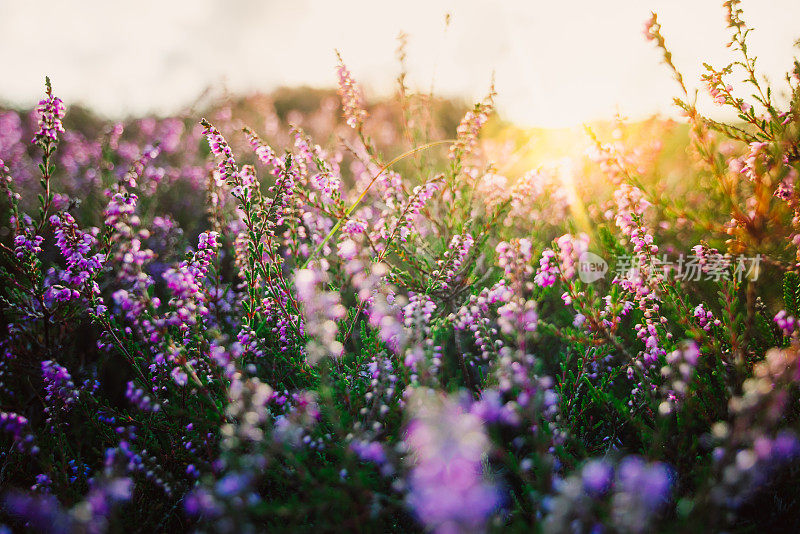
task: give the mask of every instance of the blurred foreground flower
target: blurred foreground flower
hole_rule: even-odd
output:
[[[409,459],[412,469],[409,481],[409,503],[423,523],[438,533],[474,532],[484,530],[488,516],[500,505],[500,493],[498,487],[487,478],[482,462],[488,450],[489,443],[479,418],[469,412],[458,398],[446,397],[430,389],[418,389],[412,392],[409,407],[412,418],[408,425],[405,441],[411,452]]]

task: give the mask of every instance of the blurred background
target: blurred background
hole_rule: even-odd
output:
[[[268,92],[280,87],[308,86],[318,88],[335,87],[336,48],[371,100],[391,95],[398,72],[396,53],[400,31],[408,35],[409,85],[419,90],[470,101],[485,95],[494,71],[501,116],[522,126],[569,127],[619,114],[635,120],[657,113],[673,116],[671,101],[677,90],[656,49],[643,37],[643,26],[651,11],[656,11],[676,63],[691,86],[698,87],[703,57],[718,67],[730,62],[725,15],[720,1],[662,0],[478,1],[352,1],[197,0],[118,2],[87,0],[75,2],[0,0],[0,105],[31,108],[42,93],[44,74],[51,76],[57,93],[68,104],[82,104],[109,118],[150,114],[169,115],[203,98]],[[773,81],[780,81],[795,55],[800,5],[797,0],[746,0],[743,5],[748,23],[756,29],[750,41],[762,69]],[[715,110],[701,98],[701,109],[715,115]]]

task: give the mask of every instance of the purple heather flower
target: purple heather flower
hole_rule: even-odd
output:
[[[383,447],[380,443],[372,441],[353,441],[350,446],[352,450],[356,453],[361,460],[372,462],[379,465],[383,464],[386,460],[386,455]]]
[[[363,103],[363,94],[360,88],[354,80],[350,72],[340,58],[340,62],[337,67],[338,81],[338,91],[342,101],[343,112],[347,124],[352,128],[356,128],[362,125],[367,116]]]
[[[413,417],[408,426],[405,441],[411,452],[410,459],[412,470],[408,481],[409,487],[408,502],[422,522],[437,532],[471,532],[482,529],[490,514],[500,505],[500,494],[497,487],[487,479],[483,470],[482,458],[488,451],[489,444],[479,418],[464,410],[463,406],[455,399],[443,397],[431,390],[418,390],[413,393],[409,406]]]
[[[629,456],[622,460],[617,470],[616,484],[618,493],[625,493],[638,502],[642,503],[654,512],[668,502],[673,482],[673,474],[669,467],[662,463],[647,464],[642,458],[635,456]]]
[[[605,494],[612,486],[614,471],[613,467],[606,460],[591,460],[583,466],[581,474],[584,490],[589,494],[596,497]]]
[[[177,384],[181,386],[185,386],[188,382],[188,375],[184,372],[182,368],[178,367],[174,367],[170,373],[173,379]]]
[[[39,144],[57,140],[58,134],[65,132],[62,122],[65,114],[65,107],[61,99],[53,95],[49,79],[46,80],[47,92],[46,98],[40,100],[37,110],[39,115],[38,128],[32,141],[34,143]]]
[[[71,376],[67,369],[53,361],[48,360],[42,362],[41,366],[43,379],[45,387],[45,412],[48,416],[48,421],[52,422],[53,417],[60,412],[68,412],[79,397],[78,389],[76,389]]]

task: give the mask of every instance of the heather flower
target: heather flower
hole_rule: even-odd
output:
[[[49,79],[46,80],[46,98],[40,100],[37,110],[39,115],[38,128],[32,141],[33,143],[42,145],[57,141],[59,133],[65,132],[62,122],[65,114],[65,107],[61,99],[53,95]]]
[[[699,304],[693,311],[694,316],[697,320],[700,327],[707,332],[711,332],[712,326],[720,326],[722,322],[718,319],[715,319],[713,314],[710,310],[706,310],[702,304]]]
[[[404,326],[410,328],[416,325],[427,325],[430,321],[433,313],[436,309],[436,304],[426,295],[418,295],[413,292],[409,294],[408,303],[402,308]]]
[[[686,342],[676,350],[666,355],[667,365],[662,368],[661,373],[666,380],[661,389],[664,399],[659,406],[659,411],[663,416],[671,413],[680,406],[688,393],[700,355],[699,347],[693,342]]]
[[[474,239],[470,233],[466,233],[454,235],[451,239],[444,258],[437,260],[437,269],[430,274],[435,277],[441,280],[441,288],[445,290],[449,289],[451,285],[460,281],[461,271],[470,252],[474,243]]]
[[[528,298],[528,293],[533,289],[533,284],[530,280],[534,270],[530,264],[532,257],[532,243],[527,239],[523,238],[499,243],[495,249],[498,254],[498,265],[504,269],[505,278],[486,293],[488,303],[501,303],[497,310],[497,323],[504,334],[511,334],[517,332],[521,334],[534,331],[538,322],[537,303]],[[473,330],[476,334],[476,341],[480,347],[486,345],[483,334],[479,337],[477,325]],[[466,321],[460,320],[455,327],[460,330],[467,326]],[[480,309],[470,310],[469,315],[475,316]],[[460,314],[468,310],[462,308]],[[484,312],[489,310],[485,308]]]
[[[26,233],[24,234],[19,234],[15,236],[14,241],[15,248],[14,250],[15,254],[18,259],[24,259],[28,255],[37,256],[42,250],[41,246],[44,239],[42,236],[35,235],[31,237]]]
[[[674,476],[670,468],[664,464],[658,462],[649,464],[639,457],[632,456],[623,459],[616,471],[615,490],[612,513],[615,522],[619,527],[632,532],[647,532],[650,528],[650,521],[668,505],[671,494]]]
[[[255,378],[245,378],[237,371],[232,377],[228,392],[228,403],[226,409],[226,413],[235,424],[227,423],[221,429],[224,447],[231,449],[244,442],[260,442],[264,437],[263,425],[269,416],[266,406],[274,394],[274,390],[268,385]]]
[[[789,315],[785,310],[781,310],[774,316],[774,321],[785,336],[790,337],[797,331],[798,323],[794,316]]]
[[[703,77],[706,82],[709,93],[717,105],[723,105],[727,103],[728,97],[733,89],[733,87],[724,83],[721,78],[721,74],[714,72],[709,73],[703,76]]]
[[[383,447],[380,443],[374,442],[355,441],[350,444],[350,448],[356,453],[361,460],[371,462],[380,465],[386,462],[386,455]]]
[[[497,264],[504,269],[507,280],[521,282],[527,279],[533,272],[532,268],[529,264],[532,252],[532,245],[529,239],[524,238],[506,242],[500,242],[495,249],[498,254]]]
[[[201,122],[204,128],[203,133],[206,137],[212,154],[218,158],[218,173],[227,180],[235,181],[238,176],[238,169],[231,149],[227,142],[217,129],[203,118]]]
[[[497,338],[497,330],[493,325],[490,315],[490,305],[507,302],[512,299],[513,293],[506,285],[506,280],[502,280],[490,288],[485,288],[477,295],[471,295],[465,305],[461,307],[452,318],[455,330],[471,332],[480,355],[484,360],[488,360],[491,354],[503,346],[503,341]]]
[[[605,494],[612,488],[614,471],[613,466],[603,460],[591,460],[584,465],[581,472],[581,476],[584,488],[587,493],[593,496],[600,496]]]
[[[7,164],[11,164],[14,158],[16,159],[19,149],[23,147],[19,144],[23,137],[22,122],[18,113],[13,111],[5,111],[0,114],[0,159],[5,159]]]
[[[480,180],[477,185],[476,190],[481,197],[484,204],[488,210],[495,209],[503,203],[509,198],[509,181],[505,176],[494,173],[486,173]]]
[[[482,529],[490,515],[500,503],[500,496],[497,488],[483,471],[482,458],[488,449],[488,441],[479,419],[467,411],[456,399],[439,396],[431,390],[416,390],[412,396],[409,407],[412,417],[406,431],[405,442],[411,454],[409,460],[411,471],[408,481],[409,491],[408,502],[423,524],[437,532],[474,532]]]
[[[127,194],[119,192],[113,194],[105,211],[105,223],[107,227],[117,228],[124,219],[134,214],[138,197],[134,194]]]
[[[770,157],[768,152],[770,145],[765,142],[753,142],[748,145],[748,153],[738,161],[739,172],[751,181],[755,181],[767,171],[770,161]]]
[[[572,201],[569,190],[560,174],[564,172],[574,172],[569,168],[556,170],[550,169],[538,169],[527,173],[513,182],[508,193],[498,193],[497,199],[504,199],[508,195],[508,214],[505,219],[504,225],[526,231],[532,223],[546,223],[557,225],[567,216]]]
[[[478,143],[478,135],[481,129],[487,121],[494,107],[494,86],[492,85],[489,95],[485,98],[483,102],[476,104],[472,110],[468,111],[462,119],[457,128],[457,141],[451,145],[449,156],[452,160],[459,160],[464,156],[474,152]]]
[[[135,382],[130,381],[127,383],[126,396],[133,405],[140,410],[146,412],[158,412],[161,407],[159,403],[153,402],[153,398],[141,388],[137,388],[134,383]]]
[[[645,38],[648,40],[656,40],[656,35],[660,27],[657,21],[656,13],[652,13],[650,18],[645,22],[644,31]]]
[[[440,186],[437,181],[430,181],[424,184],[416,186],[412,191],[407,204],[400,215],[395,221],[391,228],[386,228],[382,236],[387,240],[397,237],[402,242],[406,242],[411,233],[411,226],[417,217],[428,202],[440,188]]]
[[[367,227],[367,223],[365,221],[358,219],[349,219],[343,226],[343,232],[350,236],[354,236],[362,234],[366,231]]]
[[[66,534],[75,531],[75,525],[67,511],[63,509],[57,498],[53,495],[48,494],[42,495],[31,495],[15,491],[10,491],[2,496],[2,509],[12,518],[18,519],[31,529],[42,532],[51,532],[55,534]]]
[[[363,94],[360,88],[354,80],[350,72],[339,56],[339,65],[337,66],[338,84],[338,90],[342,103],[343,113],[347,124],[352,128],[357,129],[362,126],[367,116],[363,103]]]
[[[12,441],[17,449],[21,452],[32,454],[38,454],[39,448],[35,443],[35,438],[31,430],[30,423],[26,417],[13,412],[0,411],[0,431],[10,436]]]
[[[416,372],[419,363],[423,360],[425,350],[434,349],[433,342],[429,335],[431,319],[437,307],[435,303],[429,296],[410,292],[408,296],[408,303],[402,308],[403,324],[409,332],[409,337],[415,337],[416,343],[412,343],[406,350],[405,365]],[[438,368],[438,363],[433,368]]]
[[[37,492],[48,493],[49,489],[52,484],[52,479],[46,474],[43,473],[36,476],[36,483],[31,487],[31,491]]]
[[[264,164],[268,165],[273,168],[273,174],[278,174],[280,168],[282,164],[281,158],[278,156],[272,148],[261,140],[256,133],[246,127],[244,131],[252,148],[259,160]],[[226,157],[226,153],[221,154],[221,157]]]
[[[386,276],[390,270],[385,263],[368,263],[362,258],[355,257],[345,263],[345,271],[350,277],[350,281],[356,292],[359,302],[363,303],[364,312],[368,319],[369,325],[378,332],[380,338],[392,351],[399,352],[406,342],[406,333],[403,325],[402,314],[403,299],[395,295],[393,287],[387,283]]]
[[[727,511],[735,512],[752,499],[754,495],[790,470],[800,457],[800,440],[793,430],[783,430],[772,436],[759,431],[749,445],[731,450],[732,454],[723,456],[727,464],[718,465],[722,472],[721,479],[711,490],[711,497],[714,503]],[[717,448],[715,452],[724,452],[722,448]]]
[[[43,361],[41,365],[46,394],[45,399],[47,405],[45,411],[51,420],[56,413],[69,411],[71,407],[78,399],[78,392],[67,369],[53,361]]]
[[[170,302],[175,311],[169,318],[168,322],[175,325],[184,324],[191,325],[197,323],[199,317],[203,317],[209,314],[208,303],[208,297],[205,292],[203,286],[212,262],[220,245],[217,240],[218,236],[217,232],[203,232],[198,238],[198,249],[195,253],[191,254],[189,259],[182,262],[177,266],[166,270],[162,276],[173,296]]]
[[[534,279],[536,284],[541,287],[548,287],[554,285],[558,278],[559,274],[557,261],[555,261],[556,253],[550,249],[545,249],[542,254],[539,264],[539,269]]]
[[[519,425],[520,419],[517,413],[518,403],[514,401],[504,403],[501,392],[494,389],[485,389],[482,393],[480,399],[471,405],[470,412],[478,417],[486,424],[496,424],[500,423],[508,425]]]
[[[185,386],[188,382],[188,376],[182,368],[178,367],[174,367],[170,373],[171,376],[177,385],[181,386]]]
[[[576,273],[576,265],[582,254],[588,251],[589,236],[584,233],[578,236],[574,236],[570,234],[566,234],[555,240],[559,250],[558,254],[560,266],[560,273],[566,279],[570,279],[574,277]]]
[[[67,288],[58,289],[55,285],[50,290],[50,297],[54,300],[68,300],[78,298],[78,294],[83,291],[86,296],[93,295],[98,296],[100,291],[94,278],[105,263],[105,256],[99,253],[91,255],[91,251],[96,246],[97,241],[94,235],[80,230],[71,214],[65,212],[50,217],[50,223],[54,230],[57,245],[66,261],[67,268],[62,277],[65,282],[74,288],[70,293],[66,293]]]
[[[295,275],[295,284],[298,299],[303,305],[304,318],[303,327],[305,333],[310,338],[306,348],[308,362],[313,366],[326,356],[337,358],[341,356],[343,349],[342,343],[337,340],[338,329],[336,321],[343,319],[346,315],[346,311],[339,301],[339,293],[321,290],[327,275],[323,271],[308,269],[299,269]]]
[[[646,242],[653,237],[641,233],[642,218],[645,214],[651,205],[644,197],[644,193],[639,188],[625,184],[621,184],[614,194],[615,201],[617,206],[615,221],[618,226],[624,235],[632,237],[635,246],[639,248],[636,252],[643,250],[648,251],[651,243]],[[651,252],[656,253],[657,249]]]
[[[607,459],[594,459],[586,463],[579,473],[559,482],[556,487],[558,492],[549,505],[549,513],[544,522],[544,532],[595,531],[607,527],[615,531],[640,533],[656,530],[656,523],[669,501],[673,482],[673,474],[669,467],[661,463],[648,463],[638,456],[629,456],[622,459],[617,466]],[[606,510],[609,504],[611,508],[610,518]]]
[[[506,334],[511,334],[515,332],[531,332],[535,331],[538,323],[539,316],[537,310],[537,306],[535,301],[529,300],[522,302],[516,299],[499,307],[497,311],[498,315],[498,324],[501,328],[501,331]]]

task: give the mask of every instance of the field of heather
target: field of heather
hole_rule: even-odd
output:
[[[0,108],[0,532],[397,532],[496,533],[800,532],[800,90],[800,61],[787,65],[785,79],[765,81],[748,46],[751,30],[737,0],[725,1],[731,64],[705,67],[701,90],[734,120],[710,119],[672,60],[669,33],[653,14],[643,35],[674,79],[676,118],[593,121],[583,128],[528,129],[497,113],[495,86],[471,106],[406,84],[403,42],[394,98],[369,98],[342,58],[331,78],[338,90],[290,89],[204,101],[180,114],[111,120],[59,98],[59,79],[43,77],[41,102],[33,109]]]

